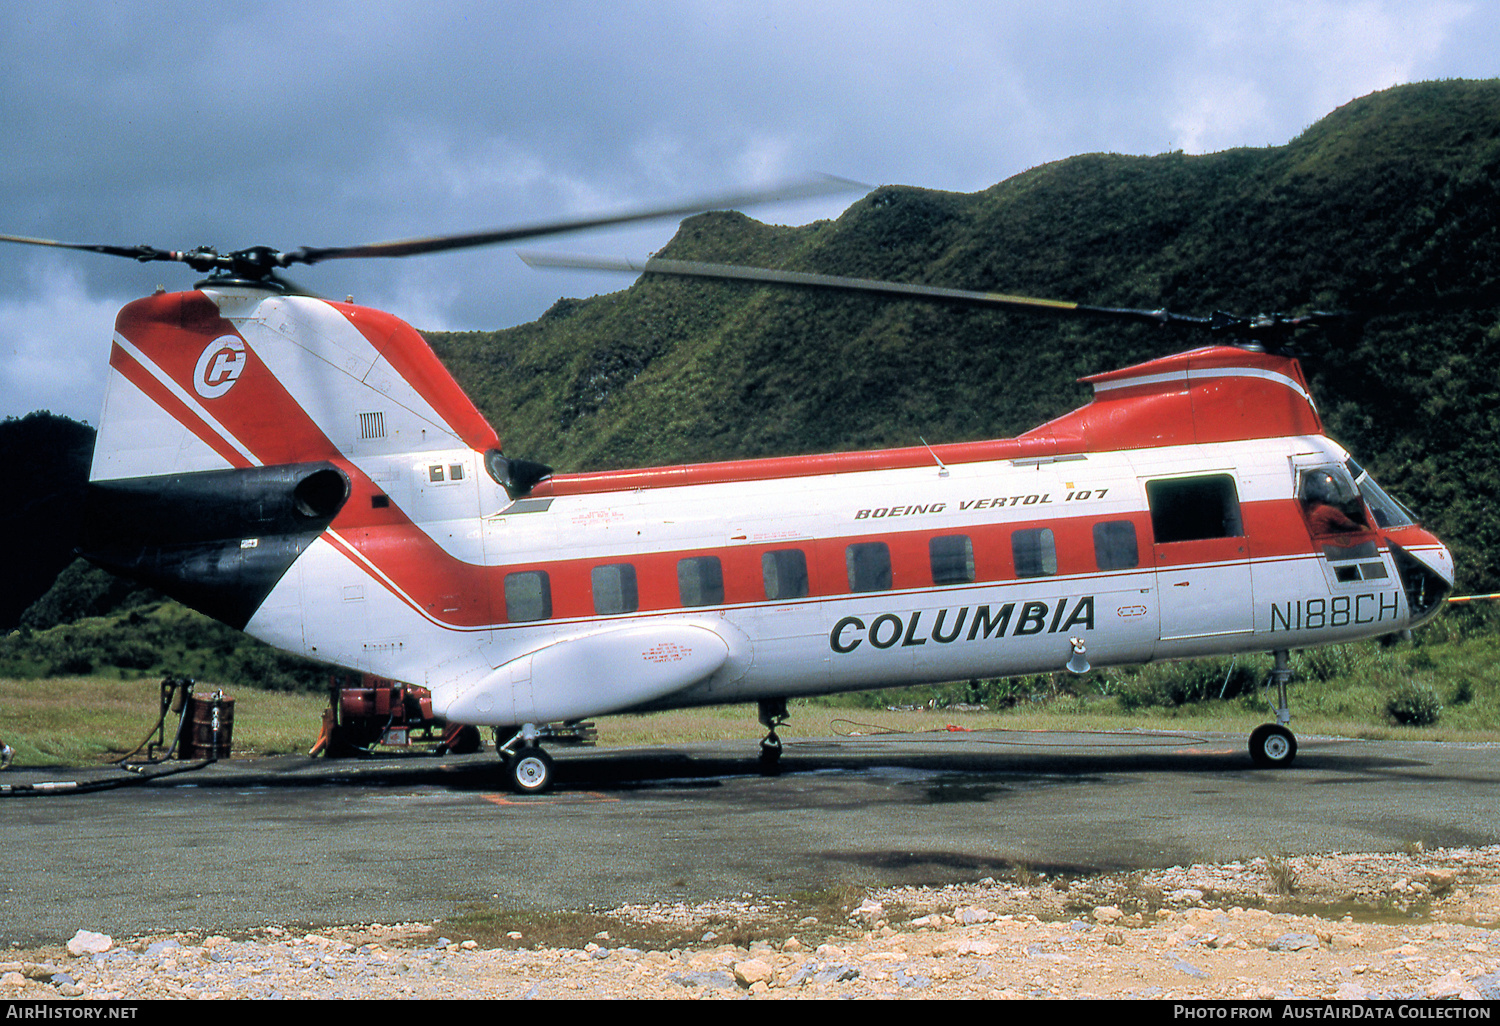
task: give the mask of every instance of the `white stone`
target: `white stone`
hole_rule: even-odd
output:
[[[109,951],[113,946],[112,938],[108,935],[80,929],[75,934],[67,943],[66,947],[69,953],[75,957],[87,954],[96,954]]]

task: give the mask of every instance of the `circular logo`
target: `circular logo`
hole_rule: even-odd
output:
[[[234,335],[225,335],[214,340],[204,349],[197,362],[194,375],[194,388],[201,397],[208,399],[219,398],[229,391],[244,370],[248,359],[243,340]]]

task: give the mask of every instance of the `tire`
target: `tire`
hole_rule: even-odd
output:
[[[540,747],[528,746],[521,749],[507,760],[506,767],[512,788],[519,794],[540,794],[549,790],[553,782],[554,772],[552,758]]]
[[[1252,760],[1257,767],[1266,768],[1281,768],[1290,765],[1294,760],[1297,750],[1297,743],[1292,731],[1279,724],[1264,724],[1254,730],[1250,736],[1249,747]]]

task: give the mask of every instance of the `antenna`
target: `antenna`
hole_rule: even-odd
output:
[[[949,475],[949,469],[925,440],[919,435],[919,439],[937,464],[940,476],[945,477]]]

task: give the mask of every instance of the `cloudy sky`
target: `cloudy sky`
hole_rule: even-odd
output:
[[[232,5],[137,0],[0,4],[0,153],[0,233],[171,249],[345,245],[521,224],[757,188],[822,171],[865,182],[972,192],[1044,162],[1094,150],[1141,154],[1283,144],[1338,105],[1401,82],[1500,76],[1500,6],[1478,0],[1138,0],[920,0],[540,2],[272,2]],[[198,276],[183,266],[0,244],[0,418],[41,408],[96,423],[115,309],[159,285],[187,289]],[[493,329],[533,320],[558,298],[623,289],[629,280],[531,270],[502,248],[399,260],[339,261],[296,270],[295,279],[318,292],[392,310],[421,329]],[[636,257],[662,246],[676,227],[672,222],[588,233],[524,247]],[[763,220],[789,224],[838,215],[858,193],[748,210]]]

